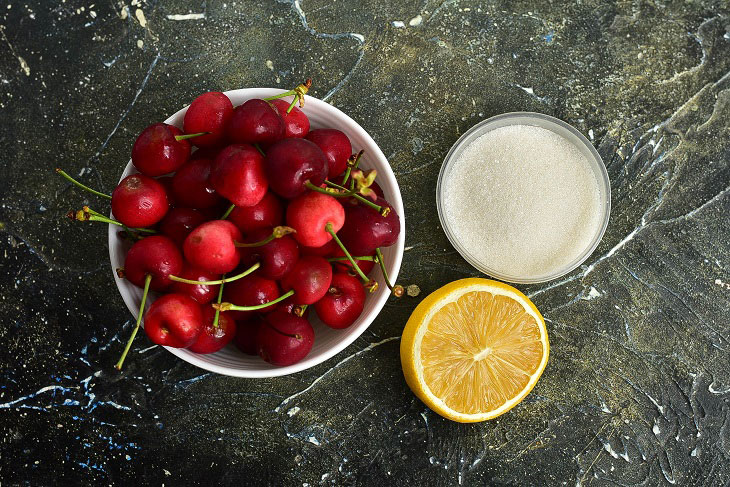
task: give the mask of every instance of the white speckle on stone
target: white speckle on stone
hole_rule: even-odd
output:
[[[423,19],[421,15],[420,14],[410,20],[408,25],[413,27],[421,25]]]
[[[320,446],[321,444],[317,438],[313,436],[309,436],[307,439],[307,441],[315,445],[316,446]]]
[[[135,11],[135,16],[139,23],[141,27],[145,28],[147,23],[144,12],[143,13],[142,9],[137,8]]]
[[[393,27],[398,28],[404,28],[405,26],[404,22],[400,21],[392,21],[391,24]]]
[[[657,424],[654,424],[652,430],[652,431],[655,435],[659,435],[661,431]]]
[[[143,48],[144,44],[143,40],[139,39],[138,41],[137,39],[137,47],[141,49]]]
[[[194,20],[206,19],[206,15],[203,11],[203,13],[178,14],[169,14],[165,16],[169,20],[177,21]]]
[[[274,66],[273,61],[269,60],[268,59],[265,63],[268,68],[273,71],[274,70]]]
[[[719,286],[725,289],[730,290],[730,283],[723,282],[722,280],[718,278],[719,279],[715,279],[714,283]]]
[[[291,417],[298,413],[300,410],[300,408],[295,406],[287,411],[288,416]]]
[[[589,129],[588,134],[590,139],[593,140],[594,140],[594,133],[592,129]]]

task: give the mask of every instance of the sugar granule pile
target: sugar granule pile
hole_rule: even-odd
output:
[[[602,213],[598,182],[585,155],[572,143],[550,130],[530,125],[515,125],[495,129],[477,138],[468,145],[454,162],[444,181],[444,215],[457,240],[476,260],[496,272],[514,277],[539,278],[562,268],[578,257],[590,244],[600,225]]]

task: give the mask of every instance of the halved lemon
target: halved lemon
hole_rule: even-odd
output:
[[[433,292],[418,305],[407,322],[402,336],[400,352],[403,371],[409,387],[432,410],[449,419],[460,422],[479,422],[499,416],[518,404],[534,387],[548,362],[549,342],[543,317],[533,303],[523,294],[513,287],[497,281],[478,278],[471,278],[455,281]]]

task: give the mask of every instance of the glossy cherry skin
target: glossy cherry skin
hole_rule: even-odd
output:
[[[295,229],[294,237],[301,245],[309,247],[320,247],[332,240],[332,235],[325,230],[326,223],[332,223],[333,230],[336,234],[345,223],[345,209],[335,197],[318,192],[310,191],[291,201],[287,208],[286,217],[287,226]]]
[[[283,224],[283,206],[279,198],[273,192],[267,192],[261,200],[256,204],[252,206],[242,207],[236,206],[230,214],[228,220],[234,223],[241,231],[245,235],[262,228],[271,228]]]
[[[195,267],[217,274],[221,274],[229,272],[236,268],[240,260],[240,256],[234,242],[241,241],[242,235],[236,226],[230,222],[222,220],[214,220],[205,223],[193,230],[184,241],[183,248],[185,259]]]
[[[296,304],[292,295],[281,302],[277,303],[275,310],[281,310],[287,313],[293,314],[301,305]],[[304,318],[308,318],[310,307],[306,307],[302,315]]]
[[[315,309],[322,322],[332,328],[339,329],[346,328],[353,324],[363,311],[365,302],[366,295],[364,287],[358,279],[350,275],[343,273],[335,273],[326,295],[314,304]]]
[[[175,294],[166,294],[157,299],[146,313],[144,319],[144,328],[147,335],[152,342],[161,345],[177,348],[184,348],[193,344],[203,328],[202,316],[200,305],[187,295]]]
[[[159,224],[159,230],[163,235],[167,236],[179,246],[182,247],[184,241],[191,231],[209,219],[201,212],[192,208],[177,207],[179,208],[171,208]]]
[[[256,339],[260,326],[265,323],[264,319],[259,315],[252,315],[248,319],[237,321],[237,329],[234,339],[234,343],[237,348],[244,353],[250,355],[257,355],[257,346]]]
[[[295,106],[290,113],[286,113],[290,103],[281,99],[272,100],[271,102],[278,112],[284,123],[285,129],[285,138],[303,138],[309,133],[310,127],[310,123],[308,118],[301,109]]]
[[[273,280],[267,279],[255,274],[252,274],[245,277],[229,283],[224,286],[224,300],[240,306],[253,306],[263,304],[276,299],[280,296],[280,292],[278,284]],[[246,319],[256,312],[264,314],[275,310],[275,304],[256,311],[228,311],[236,321]]]
[[[335,251],[339,249],[339,248],[335,241],[332,239],[325,244],[319,247],[315,247],[301,246],[299,247],[300,255],[312,255],[324,257],[330,257],[334,256]]]
[[[271,144],[283,138],[285,131],[284,123],[277,110],[268,102],[261,99],[251,99],[235,108],[233,114],[226,127],[226,133],[229,140],[234,143],[261,144],[266,145]]]
[[[201,305],[209,303],[218,295],[219,285],[197,285],[173,281],[171,287],[171,291],[175,293],[188,295]],[[211,281],[218,280],[221,276],[195,267],[188,263],[184,263],[182,271],[178,274],[173,274],[179,277],[190,280],[199,281]]]
[[[284,198],[291,199],[302,194],[307,190],[305,183],[308,181],[317,186],[321,185],[327,176],[328,171],[327,160],[324,154],[317,145],[305,139],[291,138],[278,142],[269,148],[266,153],[266,171],[271,189],[276,193]]]
[[[289,313],[279,311],[267,315],[265,324],[259,327],[256,339],[258,353],[261,358],[268,362],[278,366],[285,366],[294,364],[306,357],[311,350],[314,342],[314,331],[308,320]]]
[[[212,147],[221,144],[225,137],[225,128],[233,114],[233,106],[229,98],[221,92],[209,92],[198,96],[191,104],[185,114],[183,125],[184,131],[189,134],[205,132],[210,132],[210,134],[187,139],[193,144],[199,147]]]
[[[390,212],[385,218],[378,212],[364,205],[349,203],[345,205],[346,218],[343,226],[338,235],[344,245],[352,255],[371,255],[379,247],[387,247],[394,244],[397,240],[400,232],[400,219],[390,204],[382,198],[378,198],[375,203],[381,206],[392,208]]]
[[[328,164],[328,180],[340,175],[346,170],[347,162],[352,153],[352,148],[349,138],[342,132],[336,129],[316,129],[309,132],[306,138],[316,144],[323,152],[327,158]]]
[[[210,306],[202,306],[202,330],[193,344],[187,347],[192,352],[203,354],[214,353],[220,350],[233,340],[236,333],[236,326],[235,322],[227,312],[219,312],[218,327],[213,326],[216,311]]]
[[[332,279],[332,269],[328,261],[322,257],[314,256],[304,256],[297,261],[291,271],[281,279],[282,290],[287,291],[293,289],[296,293],[291,297],[296,304],[305,305],[309,305],[314,303],[320,299],[326,294]]]
[[[289,234],[275,239],[262,246],[254,247],[240,247],[241,261],[245,267],[249,267],[255,263],[260,261],[260,268],[256,271],[259,275],[268,279],[278,280],[291,270],[299,258],[299,250],[298,245],[294,239]],[[263,228],[250,233],[244,240],[247,244],[261,241],[268,237],[272,231],[270,228]]]
[[[342,272],[346,272],[352,275],[356,273],[348,259],[340,261],[332,261],[336,271]],[[374,260],[358,260],[357,259],[357,264],[361,271],[367,276],[376,264]],[[338,246],[332,254],[332,257],[344,257],[344,253]],[[355,254],[350,254],[354,257],[358,256]],[[374,253],[371,257],[375,257]]]
[[[169,206],[171,208],[175,207],[176,203],[172,186],[172,182],[173,178],[172,176],[163,176],[165,177],[160,177],[156,179],[165,189]]]
[[[113,213],[117,220],[129,227],[148,227],[156,224],[164,217],[169,208],[169,204],[164,186],[154,179],[141,174],[133,174],[123,179],[112,193],[111,205]]]
[[[186,140],[176,141],[175,136],[184,135],[177,127],[163,123],[156,123],[144,129],[137,138],[132,149],[132,161],[137,170],[147,176],[154,177],[163,175],[175,171],[189,160],[191,150],[190,143]]]
[[[178,248],[173,241],[164,236],[154,235],[135,242],[126,254],[124,268],[124,274],[127,280],[139,287],[144,287],[145,279],[148,274],[152,276],[149,288],[154,291],[163,291],[172,285],[169,275],[179,275],[183,268],[183,258]]]
[[[268,183],[264,168],[264,158],[253,146],[246,144],[235,144],[227,147],[219,153],[214,162],[210,177],[210,181],[214,189],[221,195],[237,206],[254,206],[262,200],[268,189]]]
[[[216,192],[210,180],[211,172],[213,161],[209,159],[197,158],[199,159],[193,159],[179,169],[173,177],[172,184],[173,193],[178,206],[182,206],[199,209],[205,209],[214,207],[219,204],[222,200],[221,196]]]

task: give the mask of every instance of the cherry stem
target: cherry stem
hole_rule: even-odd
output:
[[[262,149],[258,143],[255,143],[254,146],[258,151],[261,155],[265,157],[266,155],[264,151]]]
[[[293,109],[297,102],[299,102],[300,107],[304,106],[304,96],[308,91],[312,84],[312,79],[307,79],[304,83],[299,85],[294,89],[263,99],[266,101],[273,100],[281,98],[288,96],[294,95],[294,98],[288,108],[286,113],[290,113],[292,109]]]
[[[79,221],[93,221],[116,225],[124,228],[131,233],[132,232],[141,232],[154,234],[157,233],[155,230],[146,228],[130,228],[118,221],[107,217],[91,209],[87,206],[84,206],[83,209],[75,212],[70,212],[66,215],[71,219]]]
[[[180,141],[192,138],[210,134],[212,132],[199,132],[201,133],[187,134],[179,135],[175,136],[176,141]]]
[[[288,292],[273,300],[262,304],[249,306],[239,306],[228,302],[212,304],[213,308],[222,311],[253,311],[265,308],[280,302],[293,295],[296,292],[293,290],[288,291]]]
[[[81,188],[98,196],[109,199],[113,198],[110,195],[97,191],[81,183],[72,177],[67,173],[60,168],[56,168],[56,172],[63,177],[73,184]]]
[[[376,260],[380,267],[385,280],[387,286],[392,292],[394,296],[398,297],[402,297],[404,290],[402,286],[396,284],[395,286],[391,283],[385,266],[384,259],[383,255],[380,248],[376,248]]]
[[[254,243],[250,243],[234,242],[235,246],[238,247],[248,248],[264,246],[265,245],[276,239],[284,237],[286,235],[297,232],[296,230],[290,227],[284,226],[276,226],[273,230],[269,236],[262,240]]]
[[[326,185],[327,184],[335,187],[339,190],[336,191],[331,189],[323,188],[315,185],[309,181],[305,181],[305,185],[308,189],[335,197],[349,197],[356,196],[356,192],[348,190],[340,186],[325,180]]]
[[[353,259],[357,261],[373,261],[375,260],[373,256],[352,256],[352,260]],[[347,257],[334,257],[330,258],[325,259],[330,262],[350,261]]]
[[[232,282],[247,276],[256,270],[260,267],[260,263],[258,261],[245,271],[237,275],[229,277],[224,277],[223,279],[210,281],[201,281],[191,280],[172,275],[168,276],[170,280],[187,284],[196,285],[221,285],[228,282]]]
[[[325,231],[331,235],[334,240],[344,253],[346,257],[350,262],[353,268],[357,273],[361,279],[366,288],[369,288],[370,292],[374,292],[377,288],[377,283],[370,280],[362,271],[357,264],[354,259],[334,231],[332,223],[328,222],[325,226]]]
[[[137,318],[135,327],[118,362],[115,366],[117,370],[121,370],[124,361],[130,349],[138,331],[142,320],[143,314],[152,276],[151,274],[147,274],[145,277],[144,289]]]
[[[296,316],[301,317],[303,317],[304,314],[309,305],[298,305],[294,307],[293,312]]]
[[[231,213],[235,208],[235,204],[231,204],[225,212],[221,217],[220,219],[222,220],[226,220]]]
[[[342,186],[325,179],[324,183],[332,187],[347,192],[345,193],[326,193],[335,196],[351,196],[377,211],[384,217],[390,213],[390,208],[386,206],[380,206],[360,195],[354,190],[349,190]],[[318,190],[323,190],[323,188],[318,188],[313,185],[310,186],[311,183],[307,182],[306,184],[309,189]]]
[[[350,176],[352,169],[358,168],[359,161],[365,150],[360,150],[358,153],[350,157],[347,162],[347,168],[342,181],[342,186],[345,186]],[[354,180],[350,189],[353,190],[354,188]]]
[[[214,318],[213,322],[213,326],[214,328],[218,328],[219,326],[219,322],[220,310],[216,309]],[[223,289],[225,282],[222,282],[220,285],[217,299],[217,303],[220,304],[222,300],[223,290]],[[225,278],[225,273],[223,276],[224,280]]]

